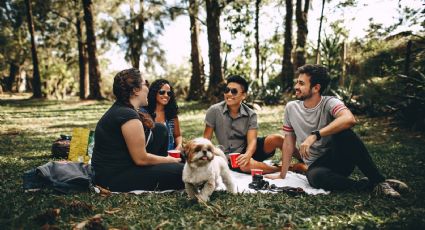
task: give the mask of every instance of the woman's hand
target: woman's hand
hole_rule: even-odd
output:
[[[171,163],[179,163],[183,160],[180,158],[176,158],[169,156],[166,157],[170,164]]]

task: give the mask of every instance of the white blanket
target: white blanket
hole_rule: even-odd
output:
[[[294,188],[299,187],[303,189],[306,193],[311,195],[324,194],[329,194],[329,192],[322,189],[316,189],[310,186],[308,182],[306,177],[303,175],[288,171],[285,179],[280,179],[274,180],[264,179],[271,184],[274,184],[279,187],[285,186],[294,187]],[[232,176],[236,185],[236,191],[240,193],[254,193],[258,191],[248,188],[248,184],[252,182],[252,178],[250,174],[245,174],[231,171]],[[139,194],[148,192],[152,192],[152,191],[136,190],[129,193]],[[157,193],[171,192],[175,190],[167,190],[165,191],[155,191],[153,192]],[[267,193],[271,193],[274,191],[264,190],[260,190],[260,192]],[[222,183],[217,189],[223,189],[224,185]]]
[[[285,179],[278,179],[274,180],[264,179],[271,184],[275,184],[277,187],[281,187],[285,186],[294,187],[294,188],[299,187],[303,189],[306,193],[311,195],[324,194],[329,194],[329,192],[322,189],[316,189],[310,186],[307,180],[306,176],[289,171],[288,171]],[[248,184],[252,182],[252,176],[248,174],[244,174],[232,171],[232,176],[235,182],[237,188],[237,192],[246,193],[254,193],[259,191],[248,188]],[[258,190],[264,193],[273,192],[266,190]]]

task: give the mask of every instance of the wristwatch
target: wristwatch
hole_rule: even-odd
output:
[[[320,131],[319,130],[315,130],[311,132],[311,134],[316,136],[316,140],[320,140],[321,138]]]

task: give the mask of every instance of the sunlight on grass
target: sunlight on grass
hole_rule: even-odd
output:
[[[31,229],[40,228],[39,217],[53,209],[60,209],[60,216],[52,220],[51,224],[61,229],[69,229],[75,224],[88,219],[97,214],[102,214],[103,225],[110,228],[151,229],[156,227],[166,229],[288,229],[405,228],[423,229],[425,210],[425,173],[423,166],[425,155],[423,134],[410,132],[400,129],[395,130],[390,120],[383,118],[371,118],[359,117],[359,123],[355,128],[366,144],[379,169],[387,176],[404,180],[415,192],[404,194],[402,200],[391,200],[373,197],[368,193],[345,192],[319,196],[303,196],[293,197],[284,193],[272,194],[245,194],[231,195],[224,192],[216,192],[207,206],[188,201],[185,193],[131,195],[125,194],[115,195],[105,198],[92,193],[79,193],[66,195],[54,194],[50,189],[34,193],[22,193],[22,172],[54,160],[50,156],[52,142],[62,134],[71,134],[74,127],[86,127],[94,130],[97,122],[106,110],[111,106],[112,102],[80,101],[13,100],[4,97],[0,102],[0,190],[0,229]],[[183,136],[186,140],[203,135],[205,112],[209,105],[193,102],[180,102],[180,118]],[[258,114],[260,136],[281,132],[284,105],[262,107]],[[357,170],[353,177],[361,179],[361,175]],[[83,202],[82,206],[75,206],[75,201]],[[120,210],[112,214],[108,214],[112,210]],[[275,158],[279,159],[279,152]]]

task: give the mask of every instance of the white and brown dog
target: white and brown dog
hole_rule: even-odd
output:
[[[213,145],[210,140],[203,138],[195,138],[187,143],[185,146],[185,152],[187,155],[187,160],[183,170],[183,181],[185,184],[185,190],[190,198],[197,198],[201,201],[208,202],[211,194],[216,190],[220,176],[228,192],[234,193],[234,186],[230,172],[225,154],[218,148]]]

